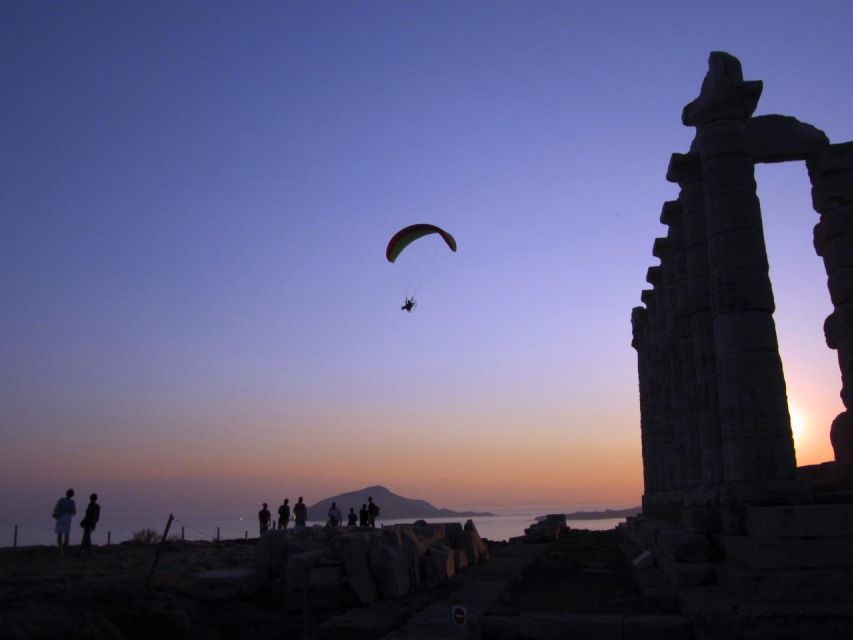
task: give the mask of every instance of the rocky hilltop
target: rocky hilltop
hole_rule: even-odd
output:
[[[479,517],[493,516],[494,514],[486,512],[456,511],[444,508],[437,508],[425,500],[408,498],[395,494],[385,487],[380,485],[376,485],[326,498],[308,507],[309,520],[320,520],[324,519],[333,501],[346,517],[351,506],[357,513],[362,505],[368,503],[368,497],[372,497],[374,502],[380,507],[380,520],[397,519]]]

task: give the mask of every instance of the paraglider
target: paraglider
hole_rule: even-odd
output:
[[[408,226],[400,230],[391,238],[386,249],[386,257],[389,262],[394,263],[397,258],[404,249],[413,242],[427,235],[434,234],[439,234],[454,253],[457,249],[456,242],[452,235],[440,228],[434,225],[421,223]]]
[[[405,227],[393,235],[386,248],[386,257],[389,262],[394,263],[404,249],[417,240],[427,235],[438,234],[452,251],[456,253],[457,247],[454,237],[446,231],[432,224],[420,223]],[[413,296],[407,296],[404,301],[401,310],[411,313],[417,305]]]

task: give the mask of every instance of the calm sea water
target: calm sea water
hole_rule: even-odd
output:
[[[234,514],[211,514],[181,515],[177,514],[168,536],[181,536],[182,530],[186,540],[215,540],[218,532],[220,539],[229,539],[259,536],[256,518]],[[107,543],[108,533],[112,543],[129,540],[134,532],[145,529],[151,529],[163,533],[168,515],[104,513],[92,537],[93,543],[99,545]],[[55,544],[54,521],[47,515],[18,514],[0,519],[0,548],[13,545],[14,525],[18,525],[18,546]],[[511,537],[522,535],[525,528],[531,525],[541,513],[511,513],[473,519],[481,536],[493,540],[505,540]],[[571,528],[599,530],[611,529],[625,519],[619,518],[567,521]],[[78,526],[82,514],[78,513],[72,524],[71,544],[79,544],[82,536],[82,529]],[[376,525],[410,524],[413,519],[379,519]],[[427,518],[428,522],[464,522],[469,518]],[[309,521],[308,525],[324,523]]]

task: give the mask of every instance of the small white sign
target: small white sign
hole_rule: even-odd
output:
[[[468,617],[467,612],[467,608],[462,606],[456,605],[452,605],[451,610],[451,619],[455,625],[461,627],[465,627],[467,622]]]

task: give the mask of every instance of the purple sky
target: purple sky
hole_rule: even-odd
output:
[[[680,124],[681,108],[697,96],[711,50],[726,50],[742,59],[745,78],[765,80],[758,112],[792,115],[823,129],[834,143],[853,139],[853,58],[849,53],[853,6],[850,2],[402,2],[150,3],[5,1],[0,7],[0,437],[0,499],[5,509],[51,502],[68,487],[154,503],[180,482],[188,501],[276,501],[282,491],[312,500],[375,483],[450,507],[498,499],[638,504],[641,488],[636,364],[628,320],[643,288],[663,201],[678,195],[664,177],[670,155],[688,149],[694,131]],[[801,416],[796,443],[801,464],[829,459],[828,424],[841,407],[836,356],[823,343],[822,322],[831,309],[822,265],[811,245],[812,211],[805,167],[795,163],[757,168],[777,310],[776,318],[793,411]],[[460,250],[452,255],[435,236],[413,246],[392,266],[384,260],[385,243],[395,230],[413,222],[432,222],[453,232]],[[413,293],[420,304],[413,314],[400,313],[402,298]]]

